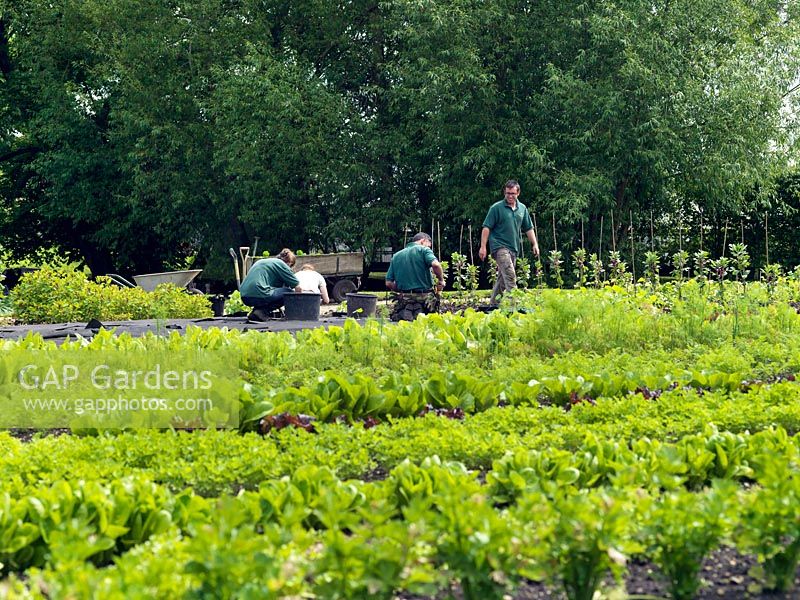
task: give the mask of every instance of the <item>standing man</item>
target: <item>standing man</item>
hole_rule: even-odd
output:
[[[487,254],[487,241],[489,245],[491,255],[496,261],[498,268],[497,279],[490,298],[490,304],[494,304],[498,296],[516,287],[515,262],[521,248],[520,241],[520,231],[524,232],[531,244],[533,255],[539,257],[539,249],[529,212],[526,206],[519,201],[520,185],[516,180],[508,180],[504,186],[504,199],[495,203],[491,206],[483,223],[479,253],[479,259],[484,260]]]
[[[295,254],[285,247],[276,258],[268,258],[259,260],[252,265],[240,287],[240,292],[243,304],[253,308],[248,318],[254,321],[266,321],[269,317],[269,313],[283,306],[285,293],[291,291],[301,292],[299,281],[291,269],[296,261]]]
[[[432,250],[432,239],[427,233],[416,233],[407,247],[393,255],[386,277],[386,288],[399,293],[391,318],[395,320],[412,320],[421,312],[438,312],[438,298],[444,286],[444,273],[441,265]],[[436,286],[432,285],[431,270],[435,274],[437,281]]]

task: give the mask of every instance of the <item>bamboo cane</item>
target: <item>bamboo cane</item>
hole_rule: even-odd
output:
[[[700,245],[699,250],[702,251],[703,249],[703,218],[702,209],[700,212]]]
[[[474,264],[473,243],[472,230],[472,226],[473,225],[469,224],[469,231],[470,253],[470,264]]]
[[[611,212],[611,223],[612,245],[612,251],[616,251],[615,229],[614,220],[613,209]]]
[[[584,220],[582,216],[581,221],[581,247],[584,251],[585,249],[584,226]]]
[[[650,214],[650,234],[651,234],[650,238],[651,252],[654,252],[654,233],[653,216],[653,212],[651,209]]]
[[[726,218],[724,227],[723,238],[722,256],[724,259],[727,243],[727,235],[729,220],[730,219]]]
[[[633,279],[634,283],[636,282],[635,259],[634,236],[634,231],[632,213],[632,208],[630,211],[630,230],[631,252],[631,266]]]
[[[602,262],[602,245],[603,239],[604,221],[604,217],[605,216],[601,215],[600,230],[600,235],[599,248],[598,257]]]

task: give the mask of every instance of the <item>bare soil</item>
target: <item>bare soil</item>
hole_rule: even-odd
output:
[[[11,436],[23,442],[29,442],[35,439],[38,439],[46,437],[57,437],[63,435],[71,435],[71,430],[67,428],[39,429],[32,428],[12,428],[7,431]]]
[[[722,548],[712,553],[704,562],[701,574],[703,585],[697,595],[697,600],[797,600],[800,596],[800,577],[796,577],[794,590],[785,594],[768,592],[761,589],[759,583],[747,573],[756,564],[755,557],[742,555],[732,548]],[[670,599],[667,583],[660,576],[658,568],[650,562],[640,561],[628,564],[628,572],[625,580],[625,588],[628,594],[641,597]],[[521,586],[514,596],[514,600],[554,600],[564,598],[564,594],[559,590],[550,589],[542,584],[532,582]]]
[[[730,548],[723,548],[712,553],[704,562],[701,575],[703,584],[695,600],[800,600],[800,577],[796,576],[794,589],[787,593],[775,593],[764,591],[747,572],[757,563],[753,557],[742,555]],[[624,580],[625,589],[632,599],[643,600],[669,600],[670,596],[666,582],[659,577],[658,568],[650,562],[640,561],[628,565],[628,573]],[[537,582],[527,582],[522,584],[511,598],[515,600],[563,600],[567,597],[562,590]],[[464,597],[456,584],[452,590],[445,590],[433,597],[427,597],[401,593],[398,597],[404,600],[443,600],[451,598],[460,600]],[[610,578],[606,582],[607,588],[616,587]]]

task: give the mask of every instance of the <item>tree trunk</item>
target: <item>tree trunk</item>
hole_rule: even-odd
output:
[[[91,271],[93,276],[104,275],[110,272],[115,272],[116,268],[114,262],[110,253],[106,250],[99,248],[88,240],[86,235],[76,235],[77,246],[86,264]]]

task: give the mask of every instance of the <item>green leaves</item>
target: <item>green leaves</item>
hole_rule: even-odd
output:
[[[177,525],[184,526],[201,515],[199,502],[191,512],[171,513],[176,498],[151,482],[138,478],[123,478],[107,486],[95,481],[57,481],[48,489],[43,489],[17,500],[8,493],[3,494],[0,512],[0,556],[6,568],[23,570],[29,567],[50,564],[68,567],[79,565],[88,560],[103,565],[114,555],[124,552]]]
[[[37,564],[41,557],[36,558],[37,551],[33,545],[40,536],[40,530],[35,524],[27,521],[27,507],[25,503],[14,500],[8,493],[4,493],[2,499],[2,509],[0,509],[0,562],[4,570],[21,570],[32,564]]]
[[[628,444],[597,436],[587,426],[578,450],[521,450],[496,461],[483,482],[460,463],[431,456],[417,463],[407,460],[394,467],[381,482],[346,481],[313,462],[331,451],[342,426],[334,425],[319,434],[330,435],[326,452],[315,455],[301,453],[317,436],[284,436],[281,450],[300,459],[285,466],[285,476],[267,476],[257,489],[205,500],[188,490],[176,492],[152,483],[144,473],[114,482],[61,480],[43,490],[36,480],[26,485],[3,479],[7,490],[0,500],[0,537],[6,570],[21,572],[30,564],[44,568],[31,574],[49,583],[49,589],[136,589],[141,586],[159,589],[163,578],[200,596],[217,589],[263,597],[279,589],[301,594],[310,590],[328,597],[357,598],[368,592],[388,599],[402,590],[429,595],[457,580],[466,598],[491,598],[512,592],[519,578],[548,579],[574,599],[590,599],[608,573],[622,578],[628,557],[640,554],[658,564],[677,598],[690,598],[697,588],[699,561],[721,543],[734,543],[742,551],[763,553],[764,585],[778,586],[777,574],[792,572],[796,554],[795,520],[785,516],[797,512],[796,479],[784,476],[800,455],[796,441],[779,430],[738,436],[710,428],[701,435],[672,444],[643,440]],[[124,433],[116,438],[75,440],[86,455],[95,445],[129,459],[146,448],[155,456],[176,446],[174,434],[159,434],[143,441]],[[222,435],[218,432],[199,432],[183,437],[180,452],[204,456],[204,470],[217,469],[216,456],[204,442]],[[252,462],[267,439],[252,447],[228,448],[242,437],[229,432],[219,443],[231,453],[219,463],[233,466],[232,456],[244,453]],[[69,457],[51,456],[50,467],[79,465]],[[680,481],[664,490],[666,470],[678,474]],[[735,479],[744,478],[761,484],[749,490],[740,488]],[[731,464],[759,464],[752,472],[731,470]],[[359,445],[378,448],[378,437],[357,439]],[[103,478],[112,478],[124,465],[116,462]],[[345,432],[340,441],[361,435],[355,429]],[[729,469],[717,480],[713,464]],[[106,565],[112,557],[115,563],[97,571],[91,563]],[[484,420],[483,438],[488,425],[502,416]],[[387,430],[382,436],[397,438],[400,433]],[[714,456],[695,465],[695,456]],[[706,448],[707,455],[688,450]]]
[[[671,596],[677,600],[689,600],[695,597],[700,585],[700,570],[703,558],[730,533],[734,519],[734,509],[738,502],[737,487],[729,481],[716,483],[712,488],[696,493],[680,490],[668,492],[650,502],[644,512],[643,538],[649,545],[647,552],[660,568],[669,583]]]
[[[761,481],[762,486],[744,498],[745,503],[737,529],[736,537],[743,548],[755,554],[758,560],[759,566],[753,569],[753,575],[763,582],[766,589],[786,592],[794,586],[794,576],[800,557],[800,523],[793,508],[800,493],[800,479],[793,473],[789,475],[779,461],[775,461],[765,467]]]
[[[114,320],[160,318],[197,318],[211,316],[210,302],[202,295],[190,294],[171,284],[161,284],[152,292],[146,292],[140,288],[122,288],[114,284],[106,277],[101,277],[95,282],[89,281],[85,274],[70,266],[53,267],[45,266],[33,272],[25,274],[11,296],[15,311],[16,318],[25,323],[53,323],[98,320]]]
[[[466,412],[479,412],[497,404],[497,386],[490,382],[480,380],[465,373],[457,373],[449,370],[443,373],[435,374],[429,378],[423,387],[424,391],[423,398],[424,402],[438,408],[461,408]]]
[[[800,467],[798,388],[793,376],[798,348],[796,315],[790,307],[761,306],[759,284],[747,285],[753,309],[742,316],[742,334],[733,342],[723,316],[708,322],[706,300],[689,283],[670,313],[657,308],[651,293],[628,297],[612,290],[541,292],[520,298],[535,309],[529,314],[436,315],[396,328],[373,322],[288,335],[191,330],[184,336],[130,338],[103,333],[88,343],[69,342],[60,348],[35,337],[0,344],[9,381],[17,358],[30,351],[53,358],[67,350],[108,356],[115,352],[176,353],[199,347],[226,351],[246,383],[232,392],[241,401],[245,429],[256,429],[259,419],[280,410],[317,415],[314,434],[287,428],[262,436],[232,431],[149,431],[37,437],[26,443],[0,433],[0,559],[12,585],[48,590],[50,596],[182,595],[376,597],[454,593],[478,599],[512,594],[522,577],[561,587],[572,598],[590,598],[609,574],[621,580],[630,556],[657,563],[676,597],[689,597],[697,588],[697,564],[723,543],[756,556],[760,586],[787,587],[797,562],[797,481],[790,475]],[[428,406],[464,409],[463,421],[418,414]],[[774,296],[795,294],[794,284],[782,281]],[[365,429],[357,420],[377,416],[381,425]],[[693,319],[705,322],[707,329],[684,331]]]
[[[557,495],[553,504],[553,528],[547,541],[549,545],[549,560],[553,568],[553,579],[561,584],[569,600],[591,600],[609,570],[617,580],[623,572],[627,554],[638,548],[632,537],[631,520],[635,515],[634,505],[624,491],[610,490],[591,490]]]

